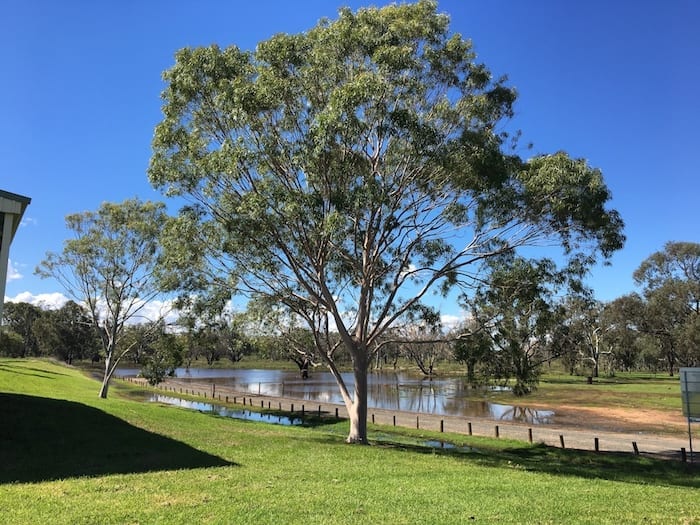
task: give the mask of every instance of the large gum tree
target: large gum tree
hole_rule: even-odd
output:
[[[214,46],[178,50],[174,66],[165,72],[163,118],[156,128],[148,178],[165,193],[188,201],[166,230],[166,259],[177,278],[172,286],[242,295],[276,309],[285,308],[306,322],[314,335],[314,344],[339,385],[351,422],[347,442],[367,443],[367,376],[369,363],[391,327],[423,315],[433,317],[426,300],[433,291],[446,292],[453,286],[472,287],[486,259],[524,246],[561,245],[564,264],[570,260],[580,269],[593,261],[596,253],[607,257],[623,244],[622,223],[616,211],[605,209],[610,194],[599,171],[561,152],[524,160],[515,154],[510,137],[501,131],[512,112],[517,93],[476,60],[470,41],[449,32],[449,17],[438,12],[434,1],[340,12],[336,21],[325,20],[301,34],[279,34],[259,43],[254,51]],[[345,383],[333,359],[340,345],[353,357],[354,386]]]

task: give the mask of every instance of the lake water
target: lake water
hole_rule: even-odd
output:
[[[368,375],[368,404],[370,408],[399,410],[440,415],[448,415],[468,417],[482,417],[535,424],[552,424],[555,415],[553,411],[531,409],[519,406],[494,403],[484,400],[467,399],[472,393],[472,387],[460,378],[445,378],[423,379],[400,372],[373,372]],[[299,372],[292,371],[257,369],[217,369],[184,368],[176,370],[176,377],[181,380],[213,384],[252,394],[294,398],[310,402],[343,404],[335,378],[328,372],[312,371],[306,380],[301,379]],[[116,374],[122,376],[136,376],[139,369],[119,369]],[[354,383],[352,373],[347,373],[342,376],[351,392]]]

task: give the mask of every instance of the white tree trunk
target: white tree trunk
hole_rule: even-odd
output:
[[[368,357],[365,352],[360,351],[356,351],[353,356],[354,370],[354,395],[351,403],[346,402],[346,406],[350,421],[350,430],[346,442],[353,443],[367,444],[367,417],[368,409],[367,405],[368,399]]]

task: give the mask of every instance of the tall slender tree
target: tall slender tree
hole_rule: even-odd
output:
[[[158,237],[166,218],[165,207],[163,203],[143,202],[138,199],[128,199],[121,203],[103,203],[97,211],[72,214],[66,217],[66,226],[75,236],[71,239],[65,240],[62,253],[49,253],[35,270],[41,277],[52,277],[62,284],[67,293],[79,303],[86,306],[93,327],[100,339],[104,356],[104,374],[99,394],[100,398],[107,398],[110,381],[121,359],[131,350],[131,346],[119,347],[127,321],[143,320],[140,315],[146,305],[159,294],[156,276],[156,270],[161,248]]]
[[[593,377],[599,377],[601,363],[605,356],[611,356],[610,346],[606,337],[606,332],[612,328],[604,324],[602,318],[603,304],[593,299],[592,295],[584,294],[569,297],[566,303],[567,315],[567,342],[577,353],[580,362],[586,363],[590,366]]]
[[[481,261],[526,246],[557,244],[579,264],[591,264],[595,252],[608,256],[622,245],[622,221],[616,212],[605,208],[610,196],[600,171],[561,152],[523,160],[513,152],[511,138],[503,131],[516,99],[516,91],[478,62],[470,41],[449,31],[449,16],[438,13],[436,1],[422,0],[416,3],[357,10],[342,9],[336,21],[324,20],[303,34],[279,34],[258,44],[254,51],[214,46],[177,51],[175,65],[165,73],[163,119],[156,127],[149,176],[154,186],[189,201],[167,229],[168,262],[175,271],[178,286],[236,293],[286,309],[305,321],[314,336],[314,344],[336,380],[350,416],[349,442],[367,442],[367,369],[387,330],[420,312],[434,315],[426,301],[432,290],[445,292],[457,284],[470,288],[478,277]],[[354,385],[347,384],[337,367],[336,352],[342,345],[352,357]]]

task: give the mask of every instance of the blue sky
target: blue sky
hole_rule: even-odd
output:
[[[78,1],[0,0],[0,188],[32,198],[10,252],[11,265],[6,298],[51,304],[63,291],[55,281],[38,279],[32,272],[48,251],[60,251],[67,234],[63,217],[70,213],[97,209],[102,202],[134,198],[162,200],[161,194],[150,187],[146,175],[152,135],[160,116],[161,73],[172,65],[175,50],[187,46],[235,44],[246,49],[278,32],[296,33],[310,28],[322,17],[335,17],[339,6],[362,7],[370,2],[317,0],[195,1],[160,0]],[[533,142],[535,154],[565,150],[601,169],[613,194],[612,206],[619,210],[626,224],[627,245],[613,257],[611,267],[596,267],[588,280],[600,300],[610,300],[635,289],[631,274],[642,260],[671,240],[700,242],[698,160],[700,145],[696,127],[700,121],[698,90],[700,83],[700,2],[689,0],[563,2],[555,0],[442,0],[438,10],[450,14],[452,30],[472,39],[479,58],[497,75],[507,74],[519,93],[513,127],[523,130],[523,144]],[[458,314],[456,304],[444,303],[445,314]]]

